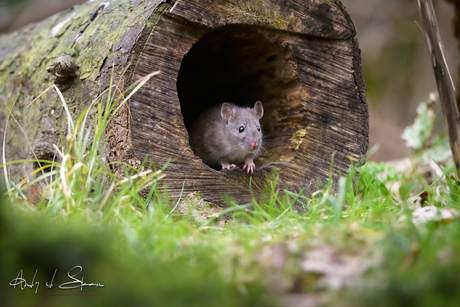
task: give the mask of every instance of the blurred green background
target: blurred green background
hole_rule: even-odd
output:
[[[419,102],[428,98],[429,92],[435,91],[436,87],[424,39],[418,24],[418,17],[414,0],[341,0],[354,21],[362,53],[364,76],[367,87],[366,95],[370,110],[370,148],[378,149],[369,160],[380,161],[398,159],[408,155],[408,150],[400,137],[404,128],[413,122],[416,114],[416,108]],[[0,33],[9,32],[32,22],[36,22],[76,4],[86,2],[81,0],[1,0],[0,5]],[[433,0],[442,37],[447,50],[447,59],[451,65],[451,71],[457,85],[459,58],[456,40],[454,36],[453,26],[454,10],[452,5],[443,0]],[[439,105],[437,107],[437,120],[435,131],[440,132],[444,129]]]
[[[427,51],[427,47],[419,25],[419,21],[415,0],[342,0],[356,27],[358,40],[361,48],[365,83],[367,87],[366,95],[370,111],[370,148],[378,143],[380,148],[370,159],[377,161],[397,159],[408,155],[408,150],[400,137],[405,127],[412,123],[415,117],[417,105],[428,98],[428,93],[437,90],[436,85]],[[459,56],[453,28],[454,6],[444,0],[433,0],[434,5],[442,38],[447,51],[447,57],[455,83],[458,84],[458,74]],[[434,131],[441,132],[444,128],[439,103],[436,108],[437,120]]]

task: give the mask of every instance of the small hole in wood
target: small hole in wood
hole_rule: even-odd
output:
[[[273,55],[269,57],[268,57],[266,61],[269,62],[271,62],[275,60],[277,56],[278,55]]]
[[[299,83],[295,62],[288,46],[284,46],[272,39],[269,32],[261,32],[257,28],[248,26],[226,26],[205,34],[189,51],[182,61],[177,80],[177,89],[185,125],[188,131],[194,122],[203,111],[212,106],[224,102],[231,102],[240,106],[253,107],[255,101],[260,100],[263,104],[265,112],[261,121],[264,134],[264,146],[265,150],[256,163],[259,167],[271,162],[288,161],[295,155],[295,143],[292,138],[295,132],[303,128],[302,123],[303,111],[302,89]]]

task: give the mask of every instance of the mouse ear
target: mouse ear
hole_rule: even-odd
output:
[[[221,114],[222,118],[226,120],[229,124],[233,119],[234,117],[234,113],[229,103],[223,103],[221,109]]]
[[[257,101],[254,106],[253,111],[255,115],[258,119],[261,119],[264,113],[264,110],[261,101]]]

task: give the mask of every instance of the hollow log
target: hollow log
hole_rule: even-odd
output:
[[[149,73],[159,70],[160,74],[149,80],[130,100],[129,106],[120,111],[110,126],[111,132],[105,157],[110,161],[121,161],[136,165],[145,159],[159,167],[169,161],[163,182],[172,198],[198,191],[204,199],[222,205],[229,196],[243,204],[259,197],[264,189],[274,183],[282,190],[312,192],[332,175],[334,188],[339,177],[347,173],[351,163],[362,166],[368,146],[368,107],[363,94],[365,87],[362,76],[360,52],[352,21],[339,0],[224,0],[128,1],[116,0],[105,3],[98,1],[89,2],[53,16],[41,22],[0,37],[0,100],[4,105],[0,114],[1,127],[5,127],[7,115],[12,112],[6,132],[5,155],[8,161],[32,157],[21,126],[37,156],[50,159],[54,156],[53,144],[59,144],[61,136],[66,134],[66,115],[57,94],[51,90],[26,109],[26,105],[54,82],[59,85],[71,112],[75,117],[109,86],[111,70],[115,69],[115,81],[122,90]],[[241,106],[251,106],[258,100],[262,101],[265,110],[262,126],[266,151],[255,161],[256,169],[251,176],[240,170],[225,171],[212,169],[193,154],[189,144],[188,130],[201,112],[213,105],[228,101]],[[9,168],[13,178],[19,179],[33,169],[33,163]],[[114,166],[113,172],[122,172]]]

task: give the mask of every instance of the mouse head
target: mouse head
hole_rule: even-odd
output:
[[[261,101],[256,101],[254,108],[243,108],[227,103],[223,103],[221,109],[221,116],[226,122],[226,126],[228,141],[233,148],[250,153],[256,153],[260,150],[262,143],[262,130],[259,121],[263,115],[264,111]]]
[[[233,122],[237,115],[237,110],[242,108],[237,107],[234,105],[226,102],[222,104],[221,111],[221,117],[227,121],[227,123]],[[253,109],[250,109],[250,111],[258,121],[261,119],[264,113],[263,105],[262,105],[261,101],[257,101],[255,104]]]

